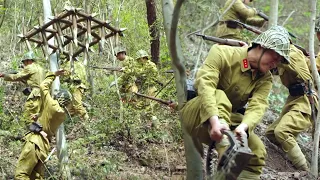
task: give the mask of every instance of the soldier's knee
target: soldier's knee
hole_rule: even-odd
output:
[[[286,140],[287,138],[286,139],[286,134],[285,129],[282,128],[278,126],[278,128],[277,126],[274,130],[274,135],[277,141],[280,143]]]

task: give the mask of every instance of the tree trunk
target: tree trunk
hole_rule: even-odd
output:
[[[270,3],[270,12],[268,24],[268,28],[270,28],[270,27],[278,24],[278,0],[271,0]]]
[[[309,43],[309,49],[311,65],[313,78],[317,86],[318,87],[320,87],[319,75],[316,66],[314,48],[314,40],[315,28],[316,12],[316,8],[317,0],[310,0],[311,7],[310,12],[311,12],[310,23]],[[313,147],[313,151],[311,165],[311,171],[314,176],[318,177],[318,156],[319,140],[320,130],[319,119],[320,113],[318,113],[317,118],[314,124],[315,125],[314,140]],[[320,92],[320,88],[318,88],[317,92],[319,98]]]
[[[159,65],[159,54],[160,42],[159,38],[160,34],[156,23],[157,19],[156,12],[156,4],[155,0],[146,0],[147,14],[147,18],[149,29],[150,34],[151,38],[150,42],[151,46],[151,54],[152,60],[155,64]]]
[[[180,110],[182,105],[186,100],[186,77],[185,68],[183,64],[183,59],[181,47],[178,35],[177,34],[177,27],[179,16],[180,8],[184,1],[185,0],[178,0],[175,8],[173,12],[173,4],[172,0],[162,0],[163,13],[164,19],[164,26],[166,34],[168,46],[170,47],[170,52],[172,60],[172,66],[174,70],[174,74],[175,76],[177,93],[178,97],[179,108]],[[192,138],[186,131],[183,123],[181,123],[183,134],[185,153],[187,165],[187,179],[203,179],[203,172],[202,159],[199,153],[195,147],[194,142]]]
[[[60,165],[60,170],[62,174],[62,176],[66,179],[71,179],[71,176],[70,171],[68,165],[68,156],[67,151],[68,153],[66,139],[65,135],[64,126],[65,125],[61,124],[58,129],[56,135],[57,143],[57,152]],[[43,0],[44,19],[44,23],[45,22],[49,21],[50,16],[52,16],[50,0]],[[51,54],[49,60],[50,62],[50,69],[53,73],[54,72],[58,70],[58,62],[57,53],[52,54],[49,51],[48,54]],[[59,89],[60,88],[60,84],[59,77],[56,77],[52,85],[52,92]],[[47,42],[50,44],[54,44],[54,39],[52,38]]]

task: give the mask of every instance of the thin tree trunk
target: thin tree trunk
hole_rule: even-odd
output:
[[[316,8],[317,0],[310,0],[311,7],[310,12],[311,12],[310,23],[309,43],[309,49],[311,65],[313,78],[317,86],[318,87],[320,87],[319,75],[316,66],[314,48],[314,40],[315,28],[316,12]],[[314,124],[315,126],[313,149],[312,159],[311,164],[311,170],[312,174],[318,177],[318,158],[319,138],[320,132],[319,119],[320,113],[318,113],[317,118],[317,119]],[[317,92],[319,98],[320,92],[320,88],[318,88]],[[320,102],[319,100],[319,104],[320,106]]]
[[[270,12],[268,24],[269,28],[272,26],[277,25],[278,23],[278,0],[271,0],[270,3]]]
[[[65,135],[64,124],[62,123],[59,127],[56,133],[57,145],[57,152],[60,165],[60,170],[62,174],[63,177],[67,179],[71,179],[71,175],[70,170],[68,166],[68,153],[66,139]],[[43,0],[44,20],[45,23],[51,19],[49,19],[52,15],[51,8],[51,4],[50,0]],[[58,60],[57,55],[56,53],[52,54],[49,51],[48,54],[51,54],[49,60],[50,64],[50,69],[53,73],[54,72],[58,70]],[[59,89],[60,87],[60,82],[58,77],[56,77],[52,85],[52,92]],[[48,41],[49,44],[54,44],[54,40],[53,38]]]
[[[147,14],[147,18],[149,29],[150,34],[151,38],[150,42],[151,48],[151,52],[152,60],[155,64],[159,65],[159,57],[160,39],[159,41],[160,34],[156,23],[157,19],[156,12],[156,1],[154,0],[146,0]]]
[[[87,53],[87,59],[84,63],[87,75],[87,80],[89,83],[90,95],[91,99],[95,93],[95,89],[94,82],[93,73],[91,69],[92,68],[88,68],[92,62],[91,61],[89,54],[85,50],[85,53]],[[85,13],[90,14],[90,1],[88,0],[84,0],[83,3],[84,8],[83,6],[84,10],[85,8]],[[91,38],[91,34],[87,34],[85,41],[89,41],[90,44],[89,38],[90,40]]]
[[[172,0],[162,0],[163,13],[164,19],[164,24],[167,40],[168,45],[170,48],[170,52],[172,60],[172,66],[175,73],[174,73],[176,81],[176,86],[178,98],[179,108],[180,110],[183,103],[186,102],[186,77],[185,68],[183,64],[182,65],[183,59],[182,52],[180,43],[179,38],[177,35],[177,27],[179,16],[180,8],[184,1],[185,0],[178,0],[175,8],[173,12],[173,4]],[[193,179],[197,180],[199,179],[203,179],[203,172],[202,159],[199,153],[195,147],[192,137],[187,133],[183,123],[181,120],[181,123],[183,134],[185,153],[187,165],[187,179]]]
[[[6,6],[6,0],[4,0],[3,3],[4,12],[3,13],[1,16],[0,24],[0,28],[1,28],[4,21],[7,9]]]

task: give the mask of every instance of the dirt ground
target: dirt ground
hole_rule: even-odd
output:
[[[116,138],[104,145],[99,145],[99,149],[93,142],[84,146],[84,148],[79,150],[76,144],[81,142],[81,137],[72,137],[71,133],[67,137],[70,143],[69,146],[71,164],[75,164],[82,163],[79,167],[71,167],[74,179],[100,179],[121,180],[141,179],[142,180],[156,179],[175,180],[181,180],[185,179],[186,171],[186,167],[183,142],[152,142],[138,145],[127,142],[120,138]],[[264,120],[263,123],[259,124],[256,130],[256,134],[260,136],[266,147],[268,156],[267,155],[266,164],[261,177],[262,180],[313,180],[315,178],[307,172],[300,172],[294,169],[290,162],[286,159],[284,154],[278,147],[271,143],[263,136],[269,120]],[[11,139],[11,144],[6,137],[3,141],[7,141],[6,145],[0,144],[0,151],[2,162],[0,162],[0,179],[13,179],[14,166],[22,144],[19,140]],[[96,178],[90,174],[93,170],[85,169],[81,172],[78,168],[83,166],[88,168],[105,167],[106,173],[100,172],[100,176]],[[56,156],[54,156],[48,165],[50,171],[56,172],[57,160]]]

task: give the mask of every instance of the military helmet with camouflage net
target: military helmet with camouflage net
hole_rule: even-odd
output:
[[[117,54],[122,52],[126,53],[126,48],[122,46],[117,46],[116,48],[115,46],[114,53],[115,51],[115,56],[117,56]]]
[[[33,60],[34,61],[35,60],[35,56],[33,52],[34,51],[30,51],[26,53],[25,53],[22,58],[21,60],[22,62],[26,60]]]
[[[269,29],[261,34],[255,39],[251,42],[254,44],[258,44],[262,46],[264,48],[273,50],[276,52],[285,59],[285,63],[290,63],[289,52],[290,54],[290,45],[289,34],[286,29],[280,26],[274,26]]]
[[[316,20],[315,25],[315,32],[320,32],[320,18],[319,16]]]
[[[149,57],[148,53],[144,50],[140,50],[138,51],[137,51],[136,55],[136,59],[142,58],[147,57],[145,58],[149,58]]]
[[[61,89],[57,91],[54,95],[54,99],[57,100],[60,106],[64,106],[68,105],[71,101],[72,100],[72,96],[70,92],[69,91],[64,89]]]

